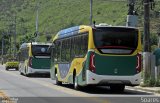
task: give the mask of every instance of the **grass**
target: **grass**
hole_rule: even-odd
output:
[[[89,24],[90,10],[90,0],[63,0],[37,0],[39,1],[31,0],[26,0],[18,5],[18,1],[15,3],[13,3],[12,8],[10,6],[9,10],[13,10],[16,12],[17,20],[17,34],[22,35],[32,34],[35,32],[35,28],[36,8],[37,2],[39,2],[39,32],[43,34],[44,35],[48,33],[53,36],[60,30],[68,27],[83,24],[87,25]],[[104,22],[113,25],[124,25],[127,13],[127,7],[125,2],[118,2],[99,0],[94,0],[93,5],[93,21],[94,19],[97,23],[100,23]],[[26,32],[21,32],[22,26],[23,26]],[[19,20],[23,18],[23,23]]]

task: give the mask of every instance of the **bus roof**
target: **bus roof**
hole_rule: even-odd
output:
[[[137,29],[137,27],[133,27],[125,26],[115,26],[107,25],[109,26],[105,25],[96,25],[95,28],[98,27],[107,27],[120,28],[126,28]]]
[[[138,29],[134,27],[121,26],[117,26],[105,25],[96,25],[92,27],[93,26],[81,25],[80,26],[76,26],[65,29],[62,30],[57,33],[57,34],[53,39],[53,41],[57,39],[60,39],[72,36],[77,35],[79,32],[87,27],[88,28],[89,27],[90,28],[103,27],[107,27],[120,28],[129,28]]]
[[[62,38],[75,35],[76,34],[79,32],[80,26],[76,26],[74,27],[69,28],[59,31],[58,33],[58,37],[61,38]]]
[[[55,39],[59,39],[68,37],[76,35],[82,30],[86,28],[87,27],[91,28],[91,26],[83,25],[78,25],[80,26],[69,27],[71,28],[64,29],[58,32],[56,36],[54,37],[53,38],[53,42]]]

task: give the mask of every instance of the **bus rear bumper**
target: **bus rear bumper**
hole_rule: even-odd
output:
[[[34,69],[30,67],[28,67],[28,74],[50,74],[50,69]]]
[[[87,79],[86,77],[87,80],[86,82],[87,84],[88,85],[105,85],[118,84],[122,84],[130,86],[136,86],[140,84],[141,80],[141,73],[135,74],[137,75],[129,76],[117,76],[103,75],[98,75],[94,73],[90,72],[92,71],[87,70],[86,75]]]

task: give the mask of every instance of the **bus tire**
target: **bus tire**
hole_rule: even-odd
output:
[[[110,85],[110,87],[111,91],[116,92],[124,92],[125,86],[126,85],[121,84],[117,85],[119,84],[115,85]]]
[[[19,70],[20,75],[24,75],[20,67]]]
[[[24,73],[25,71],[24,75],[27,76],[27,71],[25,66],[25,70]]]
[[[20,75],[23,75],[22,71],[21,73],[20,71]]]
[[[8,68],[6,66],[6,71],[8,71]]]
[[[73,81],[74,89],[76,90],[80,90],[80,86],[78,84],[78,79],[75,72],[73,76]]]
[[[59,79],[58,78],[57,73],[55,74],[56,78],[55,76],[56,83],[54,84],[58,85],[62,85],[62,82],[57,80]]]
[[[16,68],[17,72],[19,69],[20,68]]]
[[[27,77],[31,77],[31,74],[26,74]]]

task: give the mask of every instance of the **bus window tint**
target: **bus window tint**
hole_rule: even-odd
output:
[[[70,61],[70,52],[71,46],[70,39],[66,39],[66,61]]]
[[[28,58],[28,54],[30,54],[28,52],[29,48],[25,48],[24,50],[23,48],[19,54],[20,58],[19,57],[19,61],[23,61]]]
[[[50,56],[50,52],[48,50],[49,46],[47,45],[33,45],[32,48],[32,52],[34,56]]]
[[[84,33],[77,36],[74,36],[69,38],[65,38],[60,40],[55,41],[55,46],[56,50],[55,51],[56,55],[55,57],[57,61],[57,62],[61,63],[59,62],[70,62],[74,59],[72,58],[79,57],[84,57],[86,55],[88,48],[88,33]]]
[[[110,28],[108,27],[104,28],[105,27],[101,28],[94,29],[94,42],[96,47],[101,53],[116,54],[130,54],[137,48],[138,42],[138,30],[130,28],[126,29],[122,28]]]

